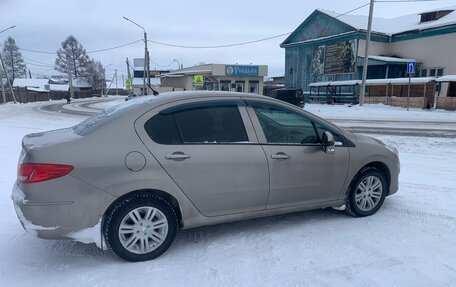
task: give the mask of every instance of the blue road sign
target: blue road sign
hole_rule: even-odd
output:
[[[415,71],[416,62],[411,62],[407,63],[407,72],[408,74],[412,74],[416,72]]]

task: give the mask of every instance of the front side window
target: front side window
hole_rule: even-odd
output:
[[[159,113],[146,122],[145,127],[146,131],[153,140],[160,144],[173,144],[228,143],[239,143],[248,142],[248,138],[240,112],[236,104],[228,104],[226,105],[205,105],[178,110],[171,113]]]
[[[305,116],[291,110],[274,105],[262,103],[253,103],[252,106],[258,118],[268,143],[279,144],[318,144],[319,140],[315,130],[313,122],[307,118]]]

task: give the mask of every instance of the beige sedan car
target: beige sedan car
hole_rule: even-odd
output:
[[[345,206],[348,213],[354,216],[368,216],[374,214],[381,206],[386,196],[396,193],[398,186],[399,162],[397,150],[367,136],[352,134],[302,109],[274,99],[250,94],[215,92],[177,92],[137,98],[102,112],[71,128],[26,135],[23,140],[23,150],[19,160],[18,177],[12,196],[18,217],[28,232],[41,238],[54,239],[68,239],[86,242],[95,242],[99,247],[111,249],[118,256],[129,261],[139,261],[153,259],[165,252],[172,243],[177,230],[227,222],[328,207]]]

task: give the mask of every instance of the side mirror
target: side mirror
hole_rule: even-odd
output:
[[[335,142],[334,137],[331,133],[326,131],[326,132],[323,133],[322,138],[322,143],[324,152],[330,154],[335,153]]]

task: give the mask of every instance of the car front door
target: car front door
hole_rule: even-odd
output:
[[[239,98],[230,97],[225,99],[210,99],[188,100],[170,104],[155,109],[140,118],[135,125],[141,138],[153,155],[180,188],[204,216],[215,216],[255,211],[265,209],[269,190],[269,178],[267,160],[263,151],[257,140],[252,124],[249,118],[243,101]]]
[[[340,144],[336,148],[336,152],[332,154],[325,153],[322,148],[321,135],[325,129],[324,124],[311,119],[302,113],[283,105],[266,101],[248,101],[248,110],[263,148],[268,160],[270,176],[270,194],[267,205],[267,209],[332,201],[337,200],[345,181],[349,163],[349,155],[348,148]],[[336,139],[340,136],[335,134]]]

